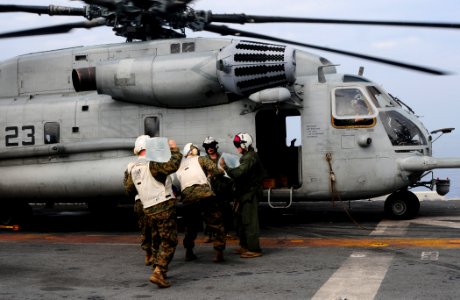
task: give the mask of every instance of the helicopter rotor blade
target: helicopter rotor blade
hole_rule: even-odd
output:
[[[367,55],[358,53],[341,50],[325,47],[310,44],[302,43],[290,40],[283,39],[261,34],[250,32],[234,29],[224,25],[214,25],[208,24],[204,26],[204,30],[207,31],[224,35],[230,35],[240,37],[245,37],[262,39],[304,47],[335,53],[367,60],[372,61],[416,71],[437,75],[445,75],[449,74],[446,72],[429,68],[405,63],[382,58]]]
[[[86,9],[82,8],[62,6],[48,5],[50,6],[43,6],[21,5],[0,5],[0,13],[4,12],[8,13],[9,12],[24,12],[40,14],[44,14],[52,16],[55,15],[78,16],[86,16]]]
[[[274,16],[260,16],[241,14],[216,14],[210,13],[208,21],[212,22],[229,23],[241,24],[252,23],[306,23],[329,24],[367,25],[382,26],[422,27],[427,28],[439,28],[460,29],[460,23],[450,23],[428,22],[391,21],[381,21],[359,20],[333,19],[311,18],[290,17]]]
[[[66,33],[74,29],[80,28],[84,28],[89,29],[95,27],[102,26],[106,25],[104,18],[100,18],[89,21],[77,22],[45,27],[19,31],[3,33],[0,33],[0,39],[5,38],[11,38],[29,36],[56,34]]]

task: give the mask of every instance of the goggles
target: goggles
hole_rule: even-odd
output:
[[[217,143],[215,142],[214,142],[207,144],[203,144],[203,147],[206,149],[204,150],[211,149],[216,149],[217,147]]]

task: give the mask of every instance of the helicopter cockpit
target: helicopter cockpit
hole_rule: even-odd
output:
[[[382,124],[392,145],[397,148],[395,152],[419,152],[426,155],[430,155],[430,149],[428,145],[429,138],[429,134],[423,126],[418,120],[413,110],[398,99],[383,91],[364,78],[357,76],[345,75],[342,82],[347,82],[360,83],[357,85],[336,87],[332,91],[332,125],[336,128],[370,128],[376,125],[377,119],[377,115]]]

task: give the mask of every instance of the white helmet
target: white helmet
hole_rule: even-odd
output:
[[[235,147],[240,148],[240,147],[245,150],[248,150],[251,145],[252,145],[253,141],[251,136],[247,133],[237,133],[239,134],[235,135],[233,142]]]
[[[133,151],[135,155],[138,155],[141,151],[146,149],[146,141],[151,137],[147,135],[142,135],[138,137],[135,142],[135,146]]]
[[[219,147],[217,146],[218,142],[211,136],[207,136],[203,142],[202,147],[206,149],[208,148],[212,148],[216,149]]]
[[[192,150],[196,149],[197,151],[196,153],[192,152],[192,154],[197,155],[199,155],[199,150],[197,146],[192,143],[188,143],[184,146],[183,151],[183,156],[186,157],[189,155]]]

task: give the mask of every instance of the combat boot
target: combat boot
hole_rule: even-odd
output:
[[[167,281],[165,277],[166,277],[163,273],[163,272],[154,271],[150,277],[149,279],[152,283],[156,284],[159,288],[169,288],[171,285],[169,281]]]
[[[185,261],[192,261],[197,259],[197,256],[194,254],[192,249],[186,249]]]
[[[262,252],[256,252],[248,251],[243,253],[239,256],[242,258],[254,258],[259,257],[263,255]]]
[[[217,263],[224,262],[224,260],[223,251],[221,250],[216,250],[216,255],[213,261],[213,262]]]
[[[154,256],[152,251],[147,250],[146,252],[145,259],[145,265],[148,266],[152,265],[154,260]]]
[[[241,248],[235,249],[233,253],[236,254],[241,255],[241,254],[246,252],[249,250],[243,247],[239,247]]]

